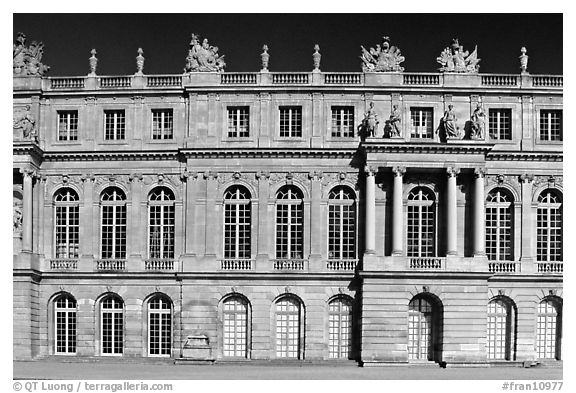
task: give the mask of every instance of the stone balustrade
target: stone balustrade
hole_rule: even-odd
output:
[[[178,87],[182,86],[182,76],[178,75],[160,75],[156,76],[146,76],[146,87]]]
[[[563,272],[563,262],[537,262],[537,273],[554,274],[562,274]]]
[[[50,270],[77,270],[78,268],[78,260],[76,259],[58,258],[53,258],[55,259],[50,259],[49,266]]]
[[[516,262],[508,261],[490,261],[488,264],[489,272],[492,273],[502,274],[511,273],[518,273],[521,271],[521,267],[520,263]]]
[[[431,85],[433,86],[440,85],[440,78],[441,74],[419,73],[404,73],[403,76],[403,85],[415,85],[426,86]]]
[[[223,73],[219,76],[221,76],[221,84],[257,84],[257,74],[253,73]]]
[[[162,259],[152,258],[144,260],[144,269],[147,271],[173,271],[175,264],[173,259]]]
[[[131,87],[132,83],[132,78],[125,76],[120,76],[116,77],[100,77],[100,88],[126,88]]]
[[[66,77],[62,78],[50,78],[51,85],[50,83],[50,88],[54,90],[65,89],[84,89],[85,85],[85,77]]]
[[[324,84],[331,85],[358,85],[363,83],[362,74],[356,73],[324,73]]]
[[[126,271],[126,260],[122,259],[96,259],[95,262],[95,269],[98,271]]]
[[[308,271],[307,267],[308,261],[304,259],[276,259],[272,260],[273,264],[273,269],[281,271]]]
[[[293,84],[297,85],[304,84],[308,84],[310,79],[308,73],[273,73],[272,76],[272,83],[277,85],[280,84],[289,85]]]
[[[518,76],[514,75],[481,75],[481,82],[482,86],[518,86]]]
[[[327,260],[326,263],[326,267],[328,270],[335,271],[353,271],[355,270],[358,263],[358,259],[345,259],[341,260]]]
[[[250,271],[254,269],[254,260],[250,259],[221,259],[220,262],[220,270],[225,271]]]
[[[445,269],[445,258],[427,257],[411,257],[408,259],[409,263],[409,269],[430,270],[441,270]]]

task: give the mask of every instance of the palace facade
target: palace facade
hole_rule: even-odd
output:
[[[144,75],[144,57],[138,53],[136,75],[100,77],[94,50],[88,76],[51,78],[21,37],[15,46],[13,174],[14,218],[13,255],[14,359],[30,359],[61,356],[92,357],[161,357],[203,360],[354,360],[365,366],[389,363],[434,362],[443,365],[559,361],[562,357],[563,76],[528,74],[527,58],[521,58],[521,73],[503,75],[478,73],[476,57],[463,58],[458,44],[446,49],[439,58],[441,73],[404,73],[399,49],[385,45],[363,53],[363,72],[321,72],[319,51],[315,49],[313,72],[269,72],[266,49],[262,54],[262,71],[249,73],[223,72],[223,62],[212,46],[200,46],[193,35],[184,75]]]

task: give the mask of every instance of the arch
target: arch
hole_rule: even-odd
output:
[[[293,294],[287,293],[277,297],[272,304],[273,314],[272,340],[274,345],[276,358],[285,358],[304,359],[305,310],[304,304],[300,298]]]
[[[252,196],[248,188],[238,184],[234,184],[227,188],[223,195],[223,223],[222,227],[223,251],[224,259],[239,260],[249,260],[252,256]]]
[[[329,199],[329,195],[332,190],[338,187],[343,187],[348,188],[353,191],[354,195],[355,195],[354,199],[357,200],[360,198],[358,184],[348,180],[344,179],[345,180],[334,180],[325,185],[322,190],[322,199]]]
[[[124,317],[125,303],[122,297],[116,293],[112,292],[108,292],[98,297],[97,302],[97,325],[96,330],[98,333],[98,339],[94,340],[97,346],[97,353],[104,356],[121,356],[124,351],[124,340],[125,330]]]
[[[50,199],[49,199],[52,203],[56,202],[56,195],[62,191],[67,189],[73,191],[77,197],[78,203],[82,203],[83,190],[75,184],[71,183],[63,183],[61,182],[57,184],[54,184],[50,191],[49,191],[48,195]]]
[[[290,200],[297,199],[304,200],[304,194],[301,188],[300,188],[292,184],[288,184],[278,188],[275,193],[276,200]]]
[[[563,207],[562,194],[558,190],[551,188],[546,188],[540,192],[537,199],[536,214],[536,254],[538,262],[559,262],[563,261]]]
[[[488,201],[488,195],[498,190],[507,194],[511,198],[510,203],[514,203],[522,200],[517,189],[510,183],[505,181],[505,182],[500,183],[487,188],[486,187],[485,194],[485,200]]]
[[[539,199],[542,193],[548,190],[555,193],[560,197],[563,203],[563,195],[564,193],[563,188],[561,185],[554,183],[545,183],[538,186],[533,187],[532,200],[532,204],[536,206],[539,202]]]
[[[353,342],[354,300],[349,296],[340,294],[332,297],[327,301],[328,324],[328,358],[333,359],[351,359],[353,352]]]
[[[146,352],[146,356],[153,357],[164,357],[171,356],[173,347],[173,313],[174,305],[172,299],[166,294],[160,292],[156,292],[149,295],[144,299],[143,304],[145,319],[145,323],[144,327],[145,331],[144,335]]]
[[[270,185],[269,194],[270,199],[277,199],[277,195],[280,190],[287,187],[293,187],[299,190],[302,195],[302,200],[306,201],[310,200],[310,196],[308,188],[304,183],[297,179],[292,179],[290,180],[284,180],[277,183],[271,186]]]
[[[408,304],[408,357],[409,361],[419,361],[424,360],[442,363],[443,346],[443,305],[440,299],[431,293],[424,292],[418,294],[413,297]]]
[[[287,185],[278,189],[276,193],[275,206],[275,255],[276,259],[302,259],[304,256],[304,207],[302,190],[293,185]]]
[[[423,189],[425,192],[430,193],[434,196],[434,200],[438,202],[439,197],[438,193],[439,193],[436,183],[428,182],[424,182],[417,181],[419,182],[406,184],[402,191],[403,193],[403,200],[405,204],[409,199],[410,194],[419,189]]]
[[[516,360],[516,355],[517,316],[517,308],[515,303],[510,297],[503,295],[499,295],[490,299],[487,306],[487,358],[490,360]]]
[[[101,258],[106,259],[122,259],[126,258],[127,246],[127,204],[126,195],[121,188],[114,186],[110,186],[101,191],[99,200],[100,202],[100,248]]]
[[[165,185],[159,185],[152,188],[148,193],[147,198],[148,202],[175,202],[175,195],[173,190]]]
[[[124,202],[127,200],[126,196],[126,192],[121,188],[115,185],[114,186],[110,186],[103,189],[100,193],[99,198],[100,202],[120,202],[120,201]]]
[[[330,190],[328,194],[328,220],[326,224],[328,232],[327,235],[327,251],[328,259],[337,260],[355,260],[357,257],[357,237],[358,213],[356,195],[353,189],[345,185],[337,185]]]
[[[495,261],[514,260],[514,234],[515,228],[514,223],[514,196],[506,187],[494,187],[486,194],[485,215],[485,235],[486,253],[489,260]]]
[[[175,203],[180,203],[182,199],[182,194],[177,186],[168,181],[162,181],[160,182],[156,182],[149,184],[142,183],[142,195],[147,195],[147,201],[149,201],[149,196],[155,189],[160,188],[164,188],[170,191],[174,197],[173,199]]]
[[[254,200],[258,198],[258,192],[254,189],[253,185],[241,178],[239,179],[232,179],[221,185],[223,190],[224,190],[222,194],[222,200],[226,199],[225,194],[231,189],[235,187],[239,187],[243,188],[248,195],[250,200]]]
[[[61,291],[52,295],[48,301],[49,319],[48,317],[49,325],[49,341],[51,353],[58,355],[70,355],[76,353],[77,341],[77,302],[74,296],[68,292]]]
[[[244,200],[252,200],[252,194],[250,190],[246,186],[242,184],[232,184],[226,188],[223,194],[223,200],[235,200],[239,199]]]
[[[550,359],[561,360],[562,327],[563,313],[563,299],[557,296],[551,295],[545,297],[537,304],[536,311],[536,338],[535,342],[537,357],[539,359]]]
[[[147,243],[148,257],[152,259],[173,259],[175,256],[175,237],[176,221],[175,194],[171,189],[163,185],[152,188],[149,192],[147,198],[147,208],[148,212],[147,227]]]
[[[112,188],[116,188],[122,191],[125,196],[126,196],[125,201],[129,202],[131,198],[131,194],[129,189],[126,185],[121,182],[117,181],[109,181],[99,184],[95,183],[93,191],[94,200],[101,202],[101,196],[107,189]]]
[[[228,358],[251,358],[252,324],[252,308],[249,299],[241,293],[233,292],[223,296],[219,302],[219,314],[221,326],[219,330],[219,346],[221,349],[221,356]]]

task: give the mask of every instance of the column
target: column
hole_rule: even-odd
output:
[[[127,252],[129,257],[140,260],[141,257],[146,254],[147,237],[145,232],[146,226],[143,227],[141,220],[142,208],[141,204],[142,174],[135,173],[128,177],[130,183],[131,193],[131,206],[126,210],[129,214],[127,222],[132,237],[128,239],[129,242]]]
[[[530,174],[524,174],[520,176],[522,194],[521,223],[521,255],[520,260],[524,262],[527,261],[533,261],[535,257],[536,244],[535,246],[536,222],[534,212],[535,210],[532,206],[532,197],[534,176]],[[523,264],[522,270],[524,273],[526,265]]]
[[[457,167],[449,167],[447,170],[447,213],[446,217],[447,221],[447,230],[446,232],[447,240],[446,255],[457,255],[457,200],[456,196],[457,188],[457,176],[460,171]]]
[[[475,168],[474,175],[475,174],[474,202],[473,209],[474,240],[473,245],[473,252],[474,256],[485,256],[485,186],[485,168]]]
[[[262,261],[265,263],[269,260],[269,234],[271,230],[270,227],[270,219],[268,213],[269,180],[270,176],[270,173],[265,171],[260,171],[256,173],[256,178],[258,181],[258,207],[257,211],[258,215],[257,219],[258,221],[257,246],[257,260]]]
[[[32,252],[32,229],[33,205],[32,182],[33,171],[28,169],[21,169],[20,171],[23,175],[23,198],[22,237],[22,251]]]
[[[403,176],[406,171],[405,167],[394,167],[393,170],[394,177],[393,192],[393,202],[392,221],[393,225],[392,238],[392,255],[396,255],[398,256],[403,255],[403,234],[404,230],[403,219],[403,205],[402,201],[403,197]]]
[[[375,254],[375,211],[376,207],[375,202],[375,176],[377,169],[373,167],[367,166],[365,167],[366,177],[366,198],[365,221],[365,254]]]
[[[205,256],[216,256],[217,238],[218,240],[217,229],[219,228],[215,210],[216,205],[217,183],[218,173],[211,171],[207,171],[204,175],[206,182],[206,193],[205,216],[205,226],[206,230],[205,247]]]
[[[80,216],[80,222],[81,224],[79,229],[80,241],[80,256],[83,258],[93,258],[95,253],[94,246],[98,244],[98,239],[93,236],[93,230],[94,210],[93,197],[94,183],[95,177],[91,174],[84,174],[81,179],[83,183],[83,202],[80,206],[79,212]]]
[[[311,207],[310,215],[311,219],[310,226],[310,259],[320,260],[321,258],[323,244],[322,240],[323,230],[323,225],[321,203],[321,180],[323,176],[322,172],[318,172],[314,171],[309,173],[311,188]]]

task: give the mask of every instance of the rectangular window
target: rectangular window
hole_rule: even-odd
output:
[[[350,106],[334,106],[331,108],[332,114],[332,129],[331,133],[332,137],[354,137],[354,107]]]
[[[298,106],[296,107],[279,107],[280,121],[280,137],[295,138],[302,137],[302,108]]]
[[[58,141],[78,141],[78,111],[58,111]]]
[[[540,110],[540,120],[539,139],[542,141],[563,141],[562,128],[562,110]]]
[[[228,138],[242,138],[249,137],[249,106],[243,106],[239,107],[227,107],[228,115]]]
[[[152,110],[152,139],[155,140],[169,139],[173,139],[173,111],[170,109],[164,109],[160,110]]]
[[[410,108],[411,120],[411,138],[422,138],[433,139],[433,108],[424,108],[414,107]]]
[[[124,110],[111,110],[109,111],[105,111],[105,140],[125,140],[125,114]]]
[[[490,139],[495,140],[512,140],[511,113],[511,109],[489,109],[489,131]]]

